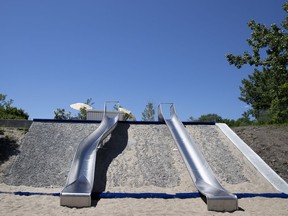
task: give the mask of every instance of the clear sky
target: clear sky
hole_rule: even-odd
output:
[[[121,105],[135,114],[137,120],[141,120],[143,110],[149,101],[157,105],[162,102],[173,102],[180,120],[185,121],[191,116],[198,118],[203,114],[215,113],[224,118],[237,119],[247,109],[246,104],[239,100],[241,80],[254,70],[248,66],[240,70],[228,64],[225,53],[242,54],[244,50],[250,50],[245,39],[250,37],[251,32],[246,23],[251,19],[269,26],[273,23],[279,24],[285,16],[282,6],[285,0],[140,0],[11,0],[0,0],[0,93],[8,95],[8,99],[14,99],[13,106],[24,109],[30,115],[30,119],[39,118],[54,118],[54,109],[61,108],[76,114],[68,105],[78,102],[84,102],[89,98],[93,99],[95,109],[102,110],[105,101],[119,100]]]

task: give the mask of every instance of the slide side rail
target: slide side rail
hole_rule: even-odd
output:
[[[119,113],[117,113],[113,116],[106,116],[106,103],[105,106],[105,112],[101,123],[97,129],[88,136],[82,140],[82,141],[79,145],[74,157],[64,188],[60,194],[60,206],[79,207],[86,207],[91,206],[91,197],[94,181],[95,168],[97,151],[102,141],[113,131],[116,126],[118,122],[119,117]]]
[[[196,187],[200,193],[206,197],[207,205],[208,210],[215,211],[226,211],[230,212],[238,209],[238,201],[237,196],[229,192],[221,186],[210,167],[206,161],[203,155],[196,145],[192,140],[186,130],[183,124],[178,117],[175,110],[174,104],[170,103],[170,118],[165,119],[163,115],[162,104],[158,105],[158,117],[159,121],[165,121],[173,138],[176,143],[184,161],[189,172]]]

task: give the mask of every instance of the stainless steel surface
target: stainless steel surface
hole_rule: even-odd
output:
[[[164,121],[168,127],[170,131],[172,136],[176,143],[184,161],[192,178],[195,185],[199,192],[206,197],[208,210],[215,211],[234,211],[238,209],[238,201],[237,196],[229,192],[221,186],[210,167],[206,161],[203,155],[196,145],[189,136],[184,126],[176,114],[174,104],[170,103],[170,118],[165,119],[163,115],[162,104],[158,105],[158,117],[159,121]]]
[[[101,120],[103,119],[104,111],[102,110],[88,110],[86,111],[87,115],[87,120]],[[117,111],[108,111],[110,112],[106,112],[107,117],[115,115]],[[124,113],[119,112],[119,121],[123,121],[124,117],[123,119]]]
[[[84,207],[91,206],[91,195],[93,187],[94,179],[95,168],[96,158],[96,154],[99,147],[104,138],[109,135],[116,126],[119,118],[119,113],[115,113],[114,117],[106,115],[106,103],[105,105],[105,112],[101,123],[97,129],[83,140],[79,145],[74,157],[66,183],[61,193],[60,198],[60,206],[79,207]]]
[[[269,166],[246,144],[243,140],[239,138],[237,134],[229,128],[226,124],[222,123],[218,123],[216,124],[222,131],[232,142],[243,154],[254,166],[278,191],[288,194],[288,184]]]

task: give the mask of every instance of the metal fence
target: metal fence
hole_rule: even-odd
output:
[[[94,110],[87,110],[87,118],[85,119],[90,120],[97,120],[101,121],[103,117],[104,111]],[[106,111],[108,117],[111,117],[118,113],[117,111]],[[119,116],[119,120],[122,121],[123,121],[124,118],[123,117],[124,113],[121,113],[120,111]]]

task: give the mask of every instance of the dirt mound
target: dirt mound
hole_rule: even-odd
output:
[[[238,127],[232,128],[237,135],[258,154],[271,168],[287,182],[288,182],[288,156],[287,158],[288,152],[288,126],[249,126],[245,127]]]
[[[2,178],[4,174],[4,170],[5,170],[10,166],[12,162],[15,158],[20,152],[19,150],[22,138],[23,139],[24,138],[27,131],[23,129],[13,128],[2,128],[1,126],[0,131],[0,183]]]

